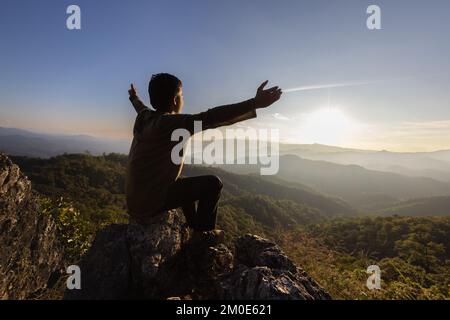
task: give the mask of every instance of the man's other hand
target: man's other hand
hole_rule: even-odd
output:
[[[137,93],[135,89],[133,84],[131,84],[131,86],[129,90],[128,91],[130,100],[131,99],[132,99],[136,97],[137,97]]]
[[[255,99],[255,107],[258,108],[265,108],[271,105],[280,99],[280,98],[282,94],[282,90],[277,86],[264,90],[264,88],[267,84],[269,80],[265,80],[259,87],[256,94]]]

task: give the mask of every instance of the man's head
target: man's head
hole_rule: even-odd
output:
[[[150,101],[155,110],[162,112],[177,113],[181,113],[184,105],[182,89],[182,82],[176,77],[170,74],[164,73],[153,75],[150,81],[148,90],[150,97]]]

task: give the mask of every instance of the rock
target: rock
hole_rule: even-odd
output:
[[[189,233],[181,212],[173,210],[150,219],[147,225],[112,225],[99,233],[91,248],[82,260],[80,267],[82,271],[82,290],[66,290],[65,299],[244,299],[331,299],[330,295],[284,254],[280,248],[270,241],[254,235],[247,235],[237,239],[235,246],[235,255],[223,244],[212,247],[192,244],[189,240]]]
[[[56,225],[50,217],[40,213],[38,209],[37,196],[31,191],[31,183],[20,171],[19,167],[11,162],[6,155],[0,153],[0,282],[0,299],[26,299],[39,297],[40,293],[54,285],[60,274],[64,253],[56,235]]]
[[[81,271],[81,289],[65,290],[64,299],[295,299],[331,299],[330,295],[288,258],[276,244],[255,235],[248,235],[238,238],[231,249],[223,244],[209,246],[204,242],[191,243],[188,229],[181,211],[171,210],[150,219],[145,224],[111,225],[98,232],[90,248],[84,255],[78,265]],[[32,191],[30,182],[5,155],[0,155],[0,299],[39,299],[43,292],[53,287],[68,265],[63,245],[59,242],[57,226],[51,217],[39,211],[37,196]]]
[[[131,283],[133,291],[133,296],[141,297],[158,298],[164,294],[159,293],[159,288],[165,284],[165,282],[160,283],[160,267],[165,264],[180,251],[188,239],[189,235],[188,227],[184,222],[183,214],[176,210],[172,210],[151,219],[146,225],[134,224],[128,225],[126,235],[126,241],[128,245],[131,265]],[[173,275],[168,275],[169,278]]]
[[[285,255],[277,245],[267,240],[255,235],[247,235],[240,238],[236,242],[236,254],[239,262],[249,267],[261,266],[265,266],[276,269],[281,269],[296,272],[296,267],[292,261]]]
[[[81,278],[81,290],[66,290],[65,299],[109,299],[156,298],[161,297],[160,288],[165,285],[159,280],[160,266],[180,251],[183,244],[188,239],[188,228],[183,224],[182,215],[175,210],[149,220],[146,225],[133,224],[125,225],[111,225],[105,228],[98,233],[91,247],[80,262]]]
[[[277,245],[263,238],[253,235],[247,235],[240,238],[236,241],[236,264],[235,271],[224,276],[221,285],[220,298],[237,300],[242,299],[263,299],[280,300],[293,299],[308,300],[331,299],[331,296],[301,269],[296,266],[282,251]]]

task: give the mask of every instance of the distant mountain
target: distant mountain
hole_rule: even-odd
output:
[[[450,150],[445,150],[433,152],[397,152],[356,149],[346,148],[317,144],[285,144],[281,143],[279,146],[279,155],[295,155],[304,159],[325,161],[345,165],[358,165],[370,170],[382,171],[396,173],[412,177],[426,177],[445,182],[450,182]],[[252,157],[258,153],[257,145],[253,145],[247,142],[245,153],[235,156],[234,153],[228,153],[225,142],[222,147],[227,157],[231,154],[233,160]],[[194,157],[199,158],[200,154],[196,153]]]
[[[326,194],[340,197],[352,205],[367,210],[372,210],[390,205],[403,199],[450,195],[450,183],[438,181],[430,178],[414,177],[409,177],[394,173],[369,170],[357,165],[343,165],[330,162],[309,160],[292,155],[280,156],[279,172],[276,177],[289,181],[308,185]],[[256,173],[260,170],[258,165],[220,165],[219,167],[234,173]]]
[[[445,150],[433,152],[419,152],[413,153],[409,152],[397,152],[365,150],[344,148],[317,144],[305,145],[293,145],[280,145],[280,154],[285,155],[291,154],[310,160],[320,160],[342,164],[355,164],[372,170],[392,172],[415,177],[428,177],[447,182],[450,182],[450,150]]]
[[[57,135],[38,133],[21,129],[0,127],[0,151],[10,155],[16,155],[47,158],[66,153],[83,153],[88,152],[94,155],[98,155],[104,153],[128,153],[129,147],[131,142],[127,140],[114,140],[97,138],[85,135]]]
[[[450,150],[444,150],[432,152],[425,152],[409,153],[355,149],[317,144],[279,144],[279,155],[295,155],[307,160],[318,160],[347,165],[357,165],[372,170],[390,172],[412,177],[426,177],[445,182],[450,182]],[[39,133],[15,128],[6,128],[0,127],[0,152],[12,155],[18,155],[47,158],[66,153],[84,153],[88,152],[94,155],[99,155],[103,153],[128,153],[131,141],[127,140],[114,140],[97,138],[85,135],[56,135]],[[252,147],[247,143],[246,150],[248,156]],[[197,158],[200,154],[194,154],[191,156]],[[226,147],[223,148],[226,154]]]
[[[428,177],[437,180],[445,182],[450,182],[450,172],[445,170],[427,169],[414,170],[402,166],[396,165],[392,166],[391,166],[384,168],[386,169],[381,171],[383,171],[392,172],[412,177]]]
[[[440,197],[435,197],[415,199],[404,201],[397,203],[393,206],[376,212],[381,215],[388,216],[398,215],[401,216],[450,216],[450,196],[444,196]]]
[[[256,195],[262,195],[271,197],[275,199],[283,199],[292,201],[309,207],[318,209],[320,213],[327,217],[346,216],[353,216],[357,214],[357,211],[344,201],[340,199],[324,195],[319,192],[298,183],[290,183],[283,180],[264,178],[258,175],[241,175],[233,174],[217,168],[201,166],[186,166],[183,173],[187,176],[193,176],[213,174],[220,176],[226,186],[225,191],[234,197]]]
[[[325,153],[323,154],[338,153],[366,153],[366,154],[370,153],[374,153],[378,151],[349,148],[346,148],[335,146],[326,145],[314,143],[315,144],[280,144],[280,152],[282,153],[301,154],[305,155],[309,153],[312,154],[318,154]]]
[[[444,161],[449,161],[450,163],[450,150],[439,150],[441,151],[437,151],[428,153],[428,154],[431,158]]]

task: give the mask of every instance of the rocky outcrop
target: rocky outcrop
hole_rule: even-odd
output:
[[[39,210],[37,197],[32,191],[30,182],[6,156],[0,155],[0,299],[19,299],[42,298],[42,294],[62,280],[61,276],[68,264],[78,264],[81,271],[81,289],[65,290],[64,299],[281,299],[330,299],[330,295],[286,256],[276,244],[254,235],[239,237],[231,249],[223,244],[211,246],[204,242],[192,242],[183,214],[176,210],[166,212],[149,220],[147,224],[110,225],[99,232],[91,246],[79,263],[73,261],[67,262],[64,247],[58,240],[58,230],[52,218]]]
[[[136,224],[122,225],[110,225],[98,233],[91,247],[82,259],[79,266],[81,273],[81,290],[66,290],[65,299],[118,299],[147,298],[156,298],[163,295],[160,291],[168,284],[160,279],[161,270],[160,266],[166,263],[169,258],[180,252],[188,237],[187,230],[183,224],[182,216],[176,211],[171,211],[166,215],[161,215],[152,220],[152,223],[145,225]]]
[[[0,299],[20,299],[37,298],[41,292],[54,285],[59,276],[63,257],[63,250],[57,238],[56,225],[49,216],[41,214],[38,209],[37,200],[31,189],[31,183],[20,171],[17,165],[13,164],[7,156],[0,154]]]
[[[233,272],[224,276],[220,285],[221,293],[220,298],[227,299],[274,299],[286,300],[290,299],[307,300],[331,299],[331,296],[315,281],[304,271],[293,263],[281,250],[277,245],[263,238],[253,235],[247,235],[238,239],[235,244],[236,256],[236,265]]]
[[[111,225],[98,234],[91,248],[81,261],[81,290],[66,290],[65,299],[165,299],[177,297],[184,299],[331,299],[330,295],[285,255],[277,245],[255,235],[246,235],[236,241],[233,251],[224,245],[210,246],[200,243],[192,243],[189,239],[189,233],[181,213],[175,210],[156,216],[146,225]]]

